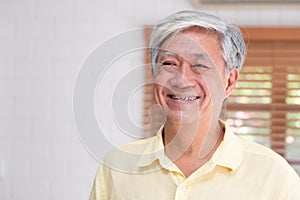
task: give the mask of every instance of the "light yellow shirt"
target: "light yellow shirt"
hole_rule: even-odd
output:
[[[183,174],[168,158],[164,153],[161,131],[160,130],[156,136],[126,145],[110,154],[104,163],[99,166],[90,197],[90,200],[163,200],[190,200],[194,199],[209,200],[249,200],[275,200],[279,199],[292,200],[300,200],[300,178],[284,159],[269,149],[249,141],[245,140],[240,137],[233,134],[229,127],[226,124],[224,139],[210,160],[187,178]]]

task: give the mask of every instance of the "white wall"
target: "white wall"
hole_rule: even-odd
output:
[[[27,199],[36,200],[44,200],[87,199],[98,163],[83,147],[76,133],[72,113],[72,92],[76,76],[85,58],[100,44],[112,36],[128,30],[154,24],[160,19],[178,10],[193,8],[189,0],[57,0],[0,0],[0,7],[0,200],[7,200]],[[300,9],[296,7],[246,8],[232,8],[211,8],[206,10],[220,16],[233,23],[250,26],[300,26]],[[117,138],[118,131],[115,126],[108,120],[104,126],[107,132],[113,132]],[[137,115],[142,105],[141,101],[136,103]],[[141,81],[139,78],[131,81]],[[130,65],[129,59],[125,64]]]

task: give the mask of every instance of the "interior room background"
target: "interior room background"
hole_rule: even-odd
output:
[[[90,0],[0,0],[0,199],[7,200],[17,200],[24,199],[41,200],[88,199],[89,194],[98,163],[82,144],[76,130],[72,108],[72,97],[74,84],[78,73],[84,61],[94,49],[114,36],[130,30],[156,24],[159,20],[174,12],[185,9],[196,9],[190,0]],[[279,6],[257,5],[246,6],[232,5],[230,6],[209,6],[197,8],[217,15],[232,23],[245,27],[300,27],[300,6]],[[122,134],[117,126],[110,120],[110,110],[104,111],[99,110],[99,117],[104,122],[103,129],[118,143],[126,142],[128,138]],[[144,62],[144,52],[137,52],[137,54],[125,57],[120,61],[115,63],[115,72],[109,75],[119,74],[129,69],[132,64],[136,65]],[[144,93],[140,91],[135,94],[134,103],[130,105],[132,120],[143,124]],[[106,103],[101,101],[100,96],[113,89],[111,84],[107,84],[107,88],[103,91],[99,91],[99,104]],[[142,82],[145,74],[141,73],[138,77],[130,79],[134,83]],[[146,40],[142,34],[135,42],[142,42]],[[114,81],[114,77],[108,77],[110,81]]]

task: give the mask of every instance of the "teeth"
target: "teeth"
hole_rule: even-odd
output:
[[[195,96],[183,97],[179,97],[174,95],[170,95],[171,98],[175,100],[186,101],[193,101],[199,98],[200,97]]]

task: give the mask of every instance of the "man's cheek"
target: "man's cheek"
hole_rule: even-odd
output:
[[[212,73],[210,74],[205,75],[207,76],[202,76],[204,77],[204,81],[206,85],[208,95],[207,93],[207,97],[210,98],[211,98],[211,102],[214,104],[216,104],[223,101],[225,98],[225,92],[224,85],[220,76],[216,73]]]

